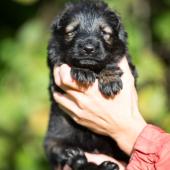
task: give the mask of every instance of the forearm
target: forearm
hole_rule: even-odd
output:
[[[141,114],[135,114],[139,116],[135,117],[130,121],[128,121],[122,130],[123,131],[121,131],[116,134],[111,135],[111,136],[115,141],[116,139],[116,141],[118,145],[123,151],[129,155],[131,154],[135,143],[137,138],[142,131],[145,127],[147,124],[143,118],[143,117],[139,115]]]

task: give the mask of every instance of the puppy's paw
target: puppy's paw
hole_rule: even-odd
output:
[[[88,69],[77,68],[73,67],[72,69],[71,67],[71,75],[73,79],[77,81],[81,84],[87,86],[88,86],[95,82],[96,76],[96,74],[92,71]]]
[[[104,96],[109,97],[116,95],[123,87],[123,84],[121,79],[120,78],[123,73],[119,68],[119,70],[109,69],[108,70],[104,70],[100,73],[99,78],[99,89]]]
[[[119,170],[119,166],[115,163],[108,161],[103,162],[100,166],[99,164],[99,166],[101,170]]]
[[[82,166],[86,164],[87,164],[87,160],[85,156],[83,151],[81,149],[77,148],[68,148],[67,150],[66,148],[63,154],[64,156],[67,161],[66,160],[65,164],[69,165],[72,169],[77,170]]]

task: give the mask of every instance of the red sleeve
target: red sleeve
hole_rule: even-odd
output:
[[[151,125],[147,125],[143,130],[137,139],[135,144],[133,150],[130,161],[126,169],[129,170],[169,170],[170,168],[170,134],[169,134],[165,132],[161,129],[155,126]]]

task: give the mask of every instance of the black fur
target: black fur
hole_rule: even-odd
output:
[[[55,65],[59,65],[65,63],[71,66],[71,73],[72,78],[82,85],[87,87],[94,82],[97,77],[99,81],[99,89],[105,97],[110,97],[115,95],[122,89],[123,85],[120,78],[123,73],[117,64],[123,56],[126,56],[129,62],[129,65],[135,78],[136,78],[136,71],[128,56],[127,43],[127,34],[124,29],[119,17],[114,11],[110,10],[105,2],[94,0],[86,0],[73,4],[68,4],[63,11],[54,21],[52,27],[52,34],[48,49],[48,64],[50,71],[50,84],[49,88],[51,99],[51,111],[48,130],[45,141],[45,150],[53,168],[55,167],[58,169],[62,167],[66,164],[70,165],[75,170],[115,170],[119,169],[117,165],[109,162],[105,162],[99,166],[92,163],[87,163],[83,150],[92,153],[97,152],[109,155],[121,160],[128,161],[128,157],[121,151],[113,140],[108,137],[99,135],[92,132],[86,128],[77,124],[63,111],[59,108],[57,103],[54,100],[52,96],[53,91],[63,92],[60,88],[55,85],[53,74],[53,69]]]

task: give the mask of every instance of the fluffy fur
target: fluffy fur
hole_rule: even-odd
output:
[[[128,161],[128,157],[121,151],[113,140],[108,137],[96,134],[85,128],[75,123],[64,111],[59,108],[57,103],[54,100],[52,95],[53,91],[63,92],[60,88],[55,85],[53,74],[53,69],[55,65],[59,65],[65,63],[71,66],[71,76],[81,85],[87,87],[91,85],[97,77],[99,81],[99,89],[105,97],[111,97],[118,93],[122,89],[123,85],[120,78],[123,73],[117,64],[123,56],[127,57],[133,75],[136,79],[136,73],[135,68],[132,64],[128,55],[127,42],[127,34],[124,29],[119,17],[114,11],[110,10],[105,2],[94,0],[86,0],[73,4],[68,4],[60,15],[56,17],[52,25],[52,34],[48,49],[48,64],[50,71],[50,84],[49,88],[51,99],[51,110],[48,131],[45,140],[45,150],[53,168],[55,167],[58,169],[62,168],[66,163],[74,170],[115,170],[119,169],[117,165],[110,162],[105,162],[98,166],[87,162],[83,151],[87,151],[93,153],[101,153],[109,155],[121,160]]]

